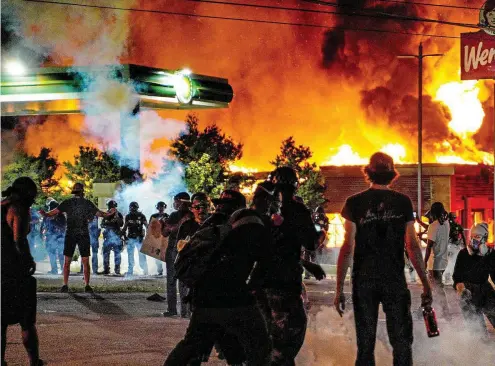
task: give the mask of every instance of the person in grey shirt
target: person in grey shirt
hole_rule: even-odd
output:
[[[432,203],[430,212],[432,217],[433,222],[429,225],[427,233],[427,245],[425,257],[425,262],[435,298],[437,299],[442,310],[443,315],[447,320],[452,319],[444,289],[443,278],[443,274],[448,264],[448,248],[450,227],[447,218],[447,213],[444,208],[443,204],[439,202]],[[433,256],[430,255],[433,251]]]

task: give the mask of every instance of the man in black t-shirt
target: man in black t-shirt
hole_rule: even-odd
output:
[[[340,252],[337,268],[337,285],[334,305],[341,316],[345,306],[345,298],[343,288],[347,270],[350,265],[353,252],[352,293],[357,339],[357,356],[356,365],[375,365],[374,353],[379,304],[381,303],[387,319],[387,326],[390,342],[393,348],[394,365],[412,365],[412,347],[413,337],[410,293],[407,287],[404,272],[404,248],[405,244],[411,261],[419,276],[423,285],[423,306],[431,304],[431,289],[426,276],[424,263],[414,227],[413,207],[409,197],[393,190],[388,187],[398,175],[391,157],[383,153],[376,153],[370,158],[370,162],[364,169],[364,174],[371,185],[369,189],[348,198],[342,210],[342,215],[345,219],[345,240]]]
[[[64,261],[63,279],[64,283],[60,292],[68,292],[68,282],[70,270],[70,265],[76,246],[78,246],[84,269],[85,292],[94,292],[89,284],[90,276],[90,270],[89,259],[91,246],[90,241],[88,223],[92,221],[95,215],[99,217],[107,217],[114,213],[113,209],[106,213],[99,210],[93,203],[84,197],[84,185],[81,183],[75,183],[72,190],[73,197],[64,201],[56,208],[48,212],[41,210],[40,214],[46,217],[51,217],[64,212],[67,216],[67,226],[65,238],[64,249],[65,263]]]
[[[161,222],[167,219],[168,219],[169,215],[164,211],[167,207],[167,206],[164,201],[159,201],[156,205],[157,212],[151,215],[148,224],[151,224],[152,220],[155,219],[160,221]],[[161,260],[157,259],[155,261],[157,268],[157,275],[162,277],[163,273],[163,265]]]
[[[145,229],[147,226],[147,220],[144,214],[138,210],[139,206],[137,202],[131,202],[129,205],[129,212],[125,217],[125,222],[122,231],[126,240],[128,257],[128,269],[127,276],[132,276],[134,267],[134,257],[135,249],[137,249],[138,253],[140,267],[143,271],[144,275],[148,274],[147,260],[146,255],[140,252],[140,251],[145,234]]]

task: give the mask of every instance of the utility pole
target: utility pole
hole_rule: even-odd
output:
[[[423,47],[421,42],[419,45],[418,54],[410,54],[400,55],[397,57],[401,59],[408,58],[414,58],[418,59],[418,175],[418,189],[417,216],[420,220],[422,216],[422,183],[421,185],[422,177],[422,132],[423,128],[422,111],[423,83],[422,79],[423,69],[423,59],[427,57],[440,57],[444,54],[423,54]]]

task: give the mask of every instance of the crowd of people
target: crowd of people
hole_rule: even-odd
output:
[[[63,292],[68,292],[69,267],[77,246],[81,256],[87,293],[93,291],[90,285],[90,270],[97,271],[94,252],[98,250],[98,237],[103,229],[104,274],[110,273],[110,252],[114,252],[114,272],[120,275],[123,244],[127,245],[129,267],[126,275],[133,275],[135,249],[138,253],[142,273],[148,273],[146,256],[140,252],[147,228],[157,224],[167,243],[164,259],[166,269],[167,307],[164,316],[189,318],[189,324],[185,336],[167,356],[164,365],[199,365],[207,360],[213,348],[231,365],[294,365],[296,357],[304,342],[307,323],[303,275],[323,279],[326,273],[314,261],[314,253],[322,246],[329,221],[320,207],[313,214],[295,194],[299,183],[295,169],[279,166],[266,181],[258,184],[249,207],[244,195],[235,190],[224,190],[218,198],[212,199],[202,192],[177,194],[174,198],[174,211],[169,215],[165,214],[166,204],[161,201],[156,204],[157,212],[147,220],[136,202],[130,202],[128,215],[120,214],[116,200],[109,200],[105,213],[84,197],[84,186],[78,182],[73,188],[73,197],[60,203],[48,201],[48,211],[40,210],[44,235],[57,238],[58,245],[47,246],[53,271],[63,264]],[[431,306],[434,295],[446,318],[450,315],[443,288],[443,277],[448,265],[449,238],[452,234],[447,213],[440,203],[431,205],[426,255],[424,259],[414,224],[413,206],[409,197],[391,189],[390,185],[398,176],[391,156],[376,152],[363,172],[370,185],[370,189],[348,198],[342,210],[345,221],[345,239],[338,258],[335,308],[342,316],[346,302],[343,287],[347,272],[352,263],[352,297],[357,339],[357,365],[373,365],[379,304],[387,316],[387,327],[395,365],[412,365],[412,328],[411,299],[404,273],[407,257],[423,285],[422,307]],[[9,324],[21,323],[23,339],[33,366],[43,364],[39,357],[36,327],[36,281],[33,276],[36,266],[29,248],[29,209],[36,196],[36,185],[28,178],[18,178],[3,195],[2,208],[2,362],[4,362],[6,328]],[[452,273],[453,285],[458,293],[465,319],[479,328],[480,334],[485,332],[483,313],[495,327],[495,291],[488,281],[490,274],[495,280],[495,252],[487,246],[488,226],[481,222],[472,228],[470,238],[459,252]],[[157,272],[163,272],[162,262],[157,259]],[[100,229],[97,217],[102,217]],[[90,266],[91,249],[94,258]]]

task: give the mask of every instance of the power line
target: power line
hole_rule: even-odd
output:
[[[409,1],[406,2],[397,0],[373,0],[376,1],[403,4],[409,4],[425,6],[434,7],[444,8],[461,9],[473,10],[480,11],[480,8],[466,6],[456,5],[440,4],[428,3]]]
[[[247,7],[261,8],[275,10],[281,10],[313,13],[320,14],[326,14],[348,16],[368,17],[370,18],[387,19],[408,21],[434,23],[469,28],[476,29],[485,28],[475,24],[471,24],[445,21],[434,19],[401,15],[383,12],[378,12],[372,9],[360,9],[351,5],[353,11],[347,12],[326,11],[311,9],[304,9],[281,7],[266,5],[249,4],[233,2],[210,0],[188,0],[188,1],[212,4]],[[324,1],[315,1],[307,0],[306,2],[317,4],[339,7],[339,4],[331,3]]]
[[[356,28],[337,26],[328,26],[319,24],[273,21],[254,19],[205,15],[177,12],[166,11],[151,9],[127,8],[107,6],[74,3],[49,0],[23,0],[27,2],[42,4],[51,4],[58,5],[75,6],[85,8],[93,8],[113,10],[139,12],[156,14],[171,15],[189,17],[193,17],[209,19],[234,21],[278,25],[282,25],[297,26],[333,30],[339,30],[361,32],[385,33],[424,37],[428,37],[452,39],[458,39],[461,37],[455,36],[421,33],[397,31],[363,28]]]
[[[349,12],[353,15],[357,15],[357,12],[361,12],[365,14],[375,15],[380,15],[384,18],[411,21],[434,23],[456,26],[469,28],[482,29],[492,28],[491,27],[487,27],[477,24],[471,24],[438,20],[434,19],[411,16],[394,14],[381,11],[377,11],[371,8],[358,8],[352,5],[346,4],[339,4],[331,2],[319,0],[302,0],[304,1],[313,4],[323,5],[333,7],[345,7],[350,8]]]

